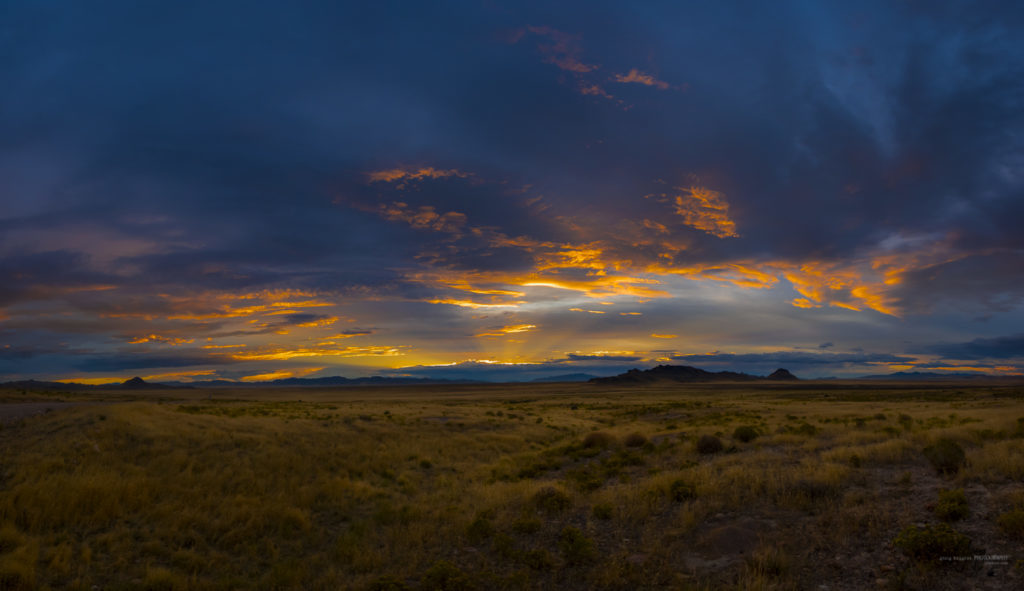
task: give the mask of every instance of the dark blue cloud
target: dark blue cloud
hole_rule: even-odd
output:
[[[884,268],[871,265],[889,259],[898,277],[857,278],[841,289],[855,307],[931,317],[937,333],[894,319],[848,321],[833,310],[779,311],[754,298],[706,297],[699,306],[685,301],[694,292],[666,273],[654,274],[673,301],[633,307],[646,317],[571,314],[583,288],[553,293],[515,322],[535,324],[538,341],[518,353],[539,360],[567,350],[614,350],[676,322],[686,350],[714,350],[722,340],[743,350],[824,344],[848,328],[875,358],[787,358],[810,367],[902,360],[903,337],[921,342],[996,339],[995,329],[966,326],[962,316],[996,315],[1004,333],[1024,330],[1022,267],[1024,84],[1024,11],[1016,4],[869,2],[865,4],[776,2],[743,7],[657,1],[627,8],[617,3],[335,3],[83,3],[62,1],[0,5],[0,333],[27,352],[42,333],[88,351],[112,347],[132,334],[158,331],[215,338],[269,333],[271,328],[239,328],[227,319],[168,319],[217,311],[216,293],[302,290],[346,307],[360,324],[383,327],[373,335],[464,360],[478,345],[470,340],[504,311],[424,303],[438,300],[501,304],[490,291],[515,291],[535,273],[586,286],[610,275],[740,264],[777,276],[774,298],[794,299],[786,278],[808,263],[821,263],[823,283]],[[720,193],[737,237],[686,219],[674,200],[694,185]],[[370,182],[369,172],[429,168],[461,174],[406,182]],[[458,224],[434,227],[410,216],[425,211],[461,216]],[[601,251],[565,264],[564,251]],[[405,217],[381,213],[401,202]],[[700,324],[696,310],[722,321]],[[733,363],[770,363],[762,356]]]
[[[924,348],[925,352],[936,354],[948,359],[961,360],[1002,360],[1024,357],[1024,335],[1014,335],[991,338],[979,338],[968,342],[939,344],[929,346]]]

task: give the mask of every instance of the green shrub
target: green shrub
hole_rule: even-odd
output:
[[[495,533],[495,529],[486,513],[479,513],[467,528],[467,537],[472,543],[477,543],[491,537]]]
[[[854,468],[858,468],[862,467],[862,458],[856,454],[852,454],[849,459],[849,465]]]
[[[722,451],[724,446],[718,437],[711,435],[702,435],[698,440],[696,446],[698,452],[702,454],[714,454]]]
[[[739,426],[734,430],[732,438],[741,442],[747,443],[757,438],[759,434],[755,427],[749,426]]]
[[[1003,533],[1009,537],[1017,539],[1024,539],[1024,509],[1016,509],[1000,515],[997,519],[997,523]]]
[[[607,475],[596,468],[584,467],[565,474],[580,491],[587,492],[601,488],[607,479]]]
[[[534,504],[540,510],[546,513],[555,514],[563,512],[572,506],[572,500],[565,492],[553,487],[543,487],[533,497]]]
[[[588,538],[578,529],[572,526],[566,526],[559,535],[558,546],[561,553],[568,564],[581,564],[589,561],[594,558],[595,553],[593,541]]]
[[[624,440],[624,444],[628,447],[641,447],[649,441],[646,436],[638,432],[634,432],[626,436]]]
[[[929,525],[922,528],[911,526],[904,528],[894,540],[893,545],[902,550],[905,555],[915,561],[923,563],[937,563],[944,558],[948,560],[954,557],[971,555],[971,542],[968,537],[954,530],[946,523],[934,525]]]
[[[969,513],[968,503],[965,495],[963,489],[939,490],[939,498],[934,511],[937,517],[945,521],[954,521],[965,518]]]
[[[672,500],[676,502],[683,502],[697,498],[695,488],[684,480],[679,479],[672,482],[669,489],[669,495]]]
[[[512,523],[512,530],[517,533],[522,534],[532,534],[540,531],[543,525],[541,521],[535,517],[529,516],[524,516]]]
[[[469,576],[452,563],[444,560],[438,560],[424,574],[421,579],[419,588],[423,591],[470,591],[476,588]]]
[[[522,558],[524,563],[532,569],[540,571],[550,570],[554,568],[555,562],[549,552],[543,549],[535,549],[524,552]]]
[[[926,447],[922,452],[939,474],[946,475],[955,475],[965,463],[965,453],[961,446],[956,442],[947,438],[940,438],[934,445]]]
[[[596,431],[588,434],[584,439],[582,443],[584,448],[604,448],[613,445],[616,441],[614,436],[608,433],[600,431]]]
[[[595,519],[608,520],[613,517],[613,509],[612,505],[605,503],[593,505],[592,514]]]
[[[802,422],[802,423],[795,427],[789,427],[788,430],[792,433],[805,436],[812,437],[816,435],[819,431],[817,427],[806,422]]]

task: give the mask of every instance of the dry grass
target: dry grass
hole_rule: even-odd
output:
[[[930,508],[941,489],[983,487],[1002,502],[987,512],[973,509],[954,527],[987,533],[992,553],[1019,535],[1019,493],[1010,489],[1023,478],[1024,433],[1016,420],[1024,411],[1019,391],[880,389],[822,390],[683,387],[618,390],[580,385],[183,392],[179,401],[126,400],[122,392],[111,402],[82,405],[7,425],[0,432],[0,588],[300,589],[439,588],[612,588],[803,589],[829,575],[832,589],[843,589],[843,567],[814,566],[848,549],[894,569],[912,568],[890,543],[911,520],[938,521]],[[923,453],[942,438],[957,442],[965,450],[965,465],[956,475],[937,475]],[[703,543],[732,530],[761,543],[743,554]],[[716,436],[725,444],[719,453],[700,454],[695,443],[703,436]],[[60,394],[6,392],[1,399],[65,397]],[[938,588],[956,588],[956,577],[937,578]]]

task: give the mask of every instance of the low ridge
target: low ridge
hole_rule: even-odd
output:
[[[720,381],[725,382],[767,380],[794,380],[799,379],[784,368],[780,368],[767,377],[758,376],[744,373],[727,371],[711,372],[699,368],[688,366],[660,365],[647,370],[633,369],[617,376],[593,378],[589,383],[606,384],[637,384],[667,381],[672,382],[699,382]]]

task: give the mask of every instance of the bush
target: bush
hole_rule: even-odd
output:
[[[755,428],[751,426],[739,426],[734,430],[732,438],[741,442],[747,443],[757,438],[759,434]]]
[[[489,538],[495,533],[495,529],[488,517],[485,513],[479,513],[467,528],[467,537],[472,543],[477,543]]]
[[[555,561],[547,551],[543,549],[533,549],[525,552],[522,557],[524,563],[532,569],[540,571],[551,570],[555,565]]]
[[[1024,539],[1024,509],[1016,509],[1000,515],[997,519],[997,523],[1003,533],[1012,538],[1019,539]]]
[[[935,507],[935,512],[936,516],[945,521],[955,521],[966,517],[969,513],[968,503],[965,495],[963,489],[951,489],[949,490],[940,490],[938,502]]]
[[[572,500],[566,493],[553,487],[544,487],[537,492],[533,498],[534,503],[537,508],[545,513],[554,514],[563,512],[572,506]]]
[[[697,498],[696,497],[696,492],[694,487],[683,480],[679,479],[671,483],[669,491],[669,495],[672,500],[676,502],[683,502]]]
[[[595,555],[593,541],[588,538],[577,528],[571,526],[567,526],[560,532],[558,544],[560,550],[567,563],[572,564],[579,564],[590,561]]]
[[[646,444],[648,440],[646,436],[637,432],[635,432],[628,435],[624,440],[624,444],[628,447],[641,447]]]
[[[475,588],[469,577],[456,566],[450,562],[443,560],[438,560],[426,571],[421,579],[419,588],[424,591],[469,591]]]
[[[946,523],[921,527],[909,526],[901,531],[892,544],[903,551],[905,555],[914,561],[928,563],[937,563],[944,558],[948,559],[954,557],[971,555],[971,542],[968,537],[955,531]]]
[[[582,443],[584,448],[603,448],[611,446],[615,443],[615,437],[608,433],[600,431],[596,431],[588,434],[584,439]]]
[[[612,505],[605,503],[593,505],[592,514],[595,519],[608,520],[613,517],[613,509]]]
[[[699,453],[704,454],[712,454],[720,452],[723,450],[723,445],[720,439],[712,435],[702,435],[697,442],[696,446]]]
[[[809,423],[799,423],[801,424],[793,428],[793,432],[799,435],[807,435],[808,437],[812,437],[818,434],[818,428],[813,425]]]
[[[926,447],[923,452],[925,456],[940,475],[955,475],[965,463],[965,453],[961,446],[956,442],[947,438],[940,438],[934,445]]]
[[[517,533],[522,534],[532,534],[541,530],[543,525],[539,519],[531,516],[524,516],[512,523],[512,530]]]

